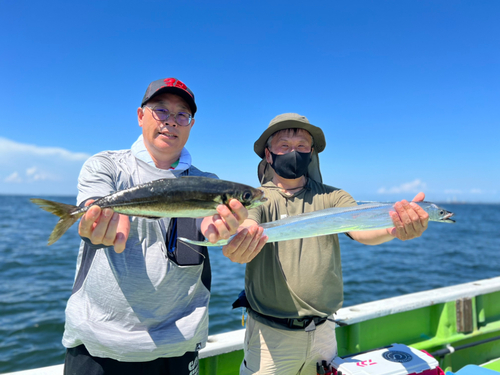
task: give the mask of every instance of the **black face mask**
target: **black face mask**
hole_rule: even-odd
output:
[[[303,153],[295,151],[285,154],[281,155],[277,155],[271,152],[272,159],[273,163],[272,166],[276,173],[280,176],[287,179],[296,179],[306,174],[308,167],[311,161],[311,152],[307,153]]]

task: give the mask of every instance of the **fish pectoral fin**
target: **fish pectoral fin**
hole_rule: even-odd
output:
[[[221,195],[217,196],[214,200],[214,202],[218,203],[219,204],[225,204],[223,199]]]

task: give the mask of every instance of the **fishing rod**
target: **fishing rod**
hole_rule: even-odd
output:
[[[434,352],[430,353],[433,357],[443,357],[448,354],[454,353],[456,351],[472,347],[500,339],[500,336],[496,336],[488,339],[486,339],[472,343],[466,344],[460,346],[454,347],[450,345],[449,345],[445,348],[438,350]]]

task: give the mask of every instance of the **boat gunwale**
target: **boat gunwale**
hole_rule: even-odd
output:
[[[454,301],[463,298],[470,298],[495,292],[500,291],[500,277],[478,280],[471,282],[445,287],[428,290],[374,301],[342,308],[335,314],[335,319],[349,325],[380,317],[413,310],[421,308]]]
[[[472,298],[478,296],[500,291],[500,276],[461,284],[408,294],[342,308],[335,314],[335,319],[350,325],[372,319],[453,301],[463,298]],[[225,354],[243,349],[245,329],[233,331],[208,336],[207,346],[199,351],[199,358],[203,359]],[[59,375],[63,373],[63,364],[34,369],[8,373],[3,375]]]

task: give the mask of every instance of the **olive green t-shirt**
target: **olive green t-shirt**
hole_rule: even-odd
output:
[[[267,243],[259,254],[246,266],[245,289],[250,306],[259,313],[279,318],[296,318],[306,316],[329,316],[341,307],[343,300],[343,285],[339,242],[337,234],[271,243]],[[268,201],[262,205],[250,210],[248,218],[260,224],[278,220],[286,217],[333,207],[347,207],[356,205],[355,200],[345,191],[309,179],[305,187],[293,195],[287,195],[279,190],[271,181],[262,186]]]

